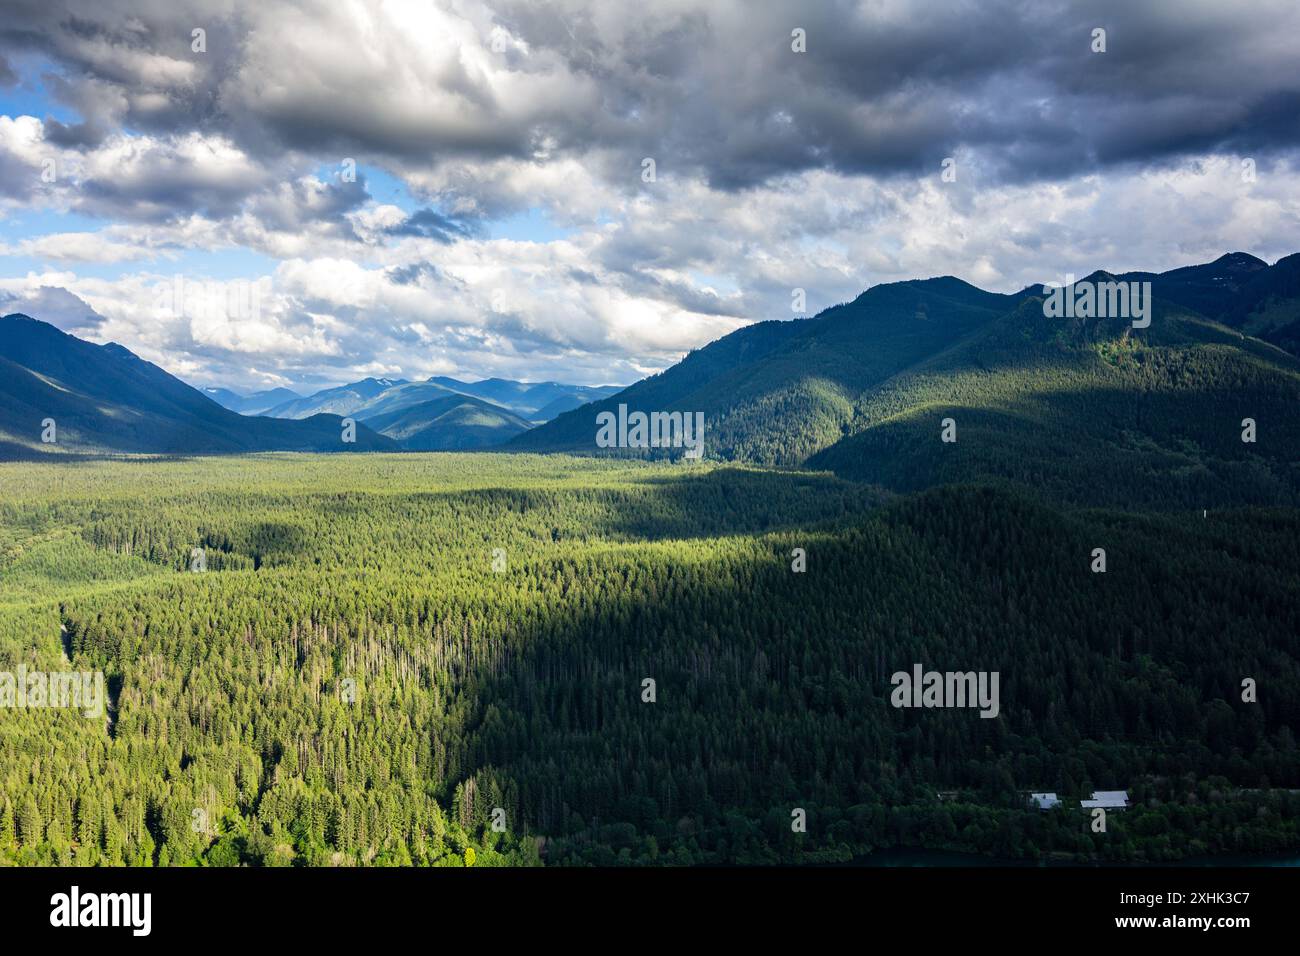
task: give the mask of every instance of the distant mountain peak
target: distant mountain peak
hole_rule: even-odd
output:
[[[1238,252],[1227,253],[1215,260],[1212,264],[1216,265],[1221,264],[1246,265],[1255,268],[1268,268],[1268,264],[1261,259],[1248,253],[1237,251]]]
[[[52,324],[32,317],[24,313],[12,313],[3,317],[0,321],[33,326],[45,333],[53,333],[61,336],[66,334]]]

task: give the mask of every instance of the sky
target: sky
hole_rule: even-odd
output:
[[[749,322],[814,314],[880,283],[949,274],[998,292],[1094,271],[1163,270],[1243,250],[1271,262],[1300,248],[1300,3],[1274,2],[981,0],[844,2],[537,0],[5,0],[0,26],[0,313],[22,311],[94,342],[117,341],[194,385],[309,391],[370,376],[415,379],[440,375],[628,385]]]

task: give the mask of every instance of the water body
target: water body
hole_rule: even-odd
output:
[[[917,849],[889,849],[856,858],[845,865],[853,867],[945,867],[952,868],[975,867],[997,867],[1020,868],[1040,866],[1063,868],[1087,867],[1091,864],[1005,860],[952,851]],[[1159,867],[1300,867],[1300,856],[1293,854],[1275,855],[1245,855],[1198,857],[1170,863],[1136,865]]]

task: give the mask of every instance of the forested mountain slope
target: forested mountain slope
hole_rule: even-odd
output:
[[[1285,349],[1295,355],[1300,355],[1300,254],[1294,254],[1281,260],[1268,269],[1253,276],[1238,301],[1232,303],[1220,316],[1223,321]]]
[[[707,423],[706,452],[709,457],[793,466],[840,437],[862,392],[960,340],[1014,305],[1018,297],[987,293],[953,277],[877,285],[850,303],[829,309],[812,319],[783,322],[764,322],[749,326],[692,353],[676,365],[613,396],[564,415],[513,440],[510,449],[595,451],[596,415],[625,403],[630,410],[703,412]]]
[[[364,420],[368,426],[398,442],[404,449],[426,451],[462,450],[495,446],[528,429],[530,423],[501,406],[464,395],[450,395],[445,397],[412,405],[404,405],[383,414],[371,415]]]
[[[1272,265],[1246,253],[1228,253],[1213,262],[1174,269],[1161,274],[1127,273],[1121,278],[1151,280],[1156,297],[1181,305],[1300,356],[1300,253],[1284,257]]]
[[[1272,346],[1194,314],[1191,310],[1157,300],[1151,328],[1136,330],[1124,319],[1046,319],[1039,298],[1030,298],[971,338],[865,394],[856,407],[847,437],[808,459],[807,465],[906,492],[956,482],[1010,482],[1053,500],[1074,504],[1197,509],[1246,504],[1293,504],[1300,500],[1300,465],[1294,450],[1300,446],[1300,360]],[[1254,421],[1254,442],[1243,441],[1245,419]],[[942,441],[946,420],[951,420],[953,442]]]
[[[184,454],[271,450],[360,451],[395,447],[390,441],[359,424],[355,443],[343,443],[340,418],[324,414],[299,422],[240,416],[117,344],[97,345],[70,336],[48,324],[19,314],[0,318],[0,455],[28,457],[35,454],[121,452]],[[46,419],[54,420],[53,443],[42,442]]]
[[[826,469],[904,491],[954,482],[1011,481],[1067,503],[1191,508],[1296,502],[1300,484],[1296,459],[1300,361],[1285,351],[1291,315],[1300,318],[1300,255],[1270,265],[1238,252],[1209,263],[1162,273],[1092,274],[1084,280],[1150,282],[1155,307],[1150,327],[1134,329],[1129,318],[1090,319],[1052,318],[1044,314],[1041,285],[1008,297],[984,292],[952,278],[874,286],[853,302],[807,320],[752,325],[687,356],[681,363],[600,403],[592,404],[515,438],[509,448],[670,457],[682,452],[595,448],[596,414],[626,404],[631,411],[703,411],[707,458]],[[958,441],[941,444],[941,423],[951,417]],[[1255,421],[1255,442],[1242,442],[1245,418]]]

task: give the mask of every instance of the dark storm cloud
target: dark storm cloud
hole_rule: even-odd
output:
[[[195,211],[212,218],[221,218],[237,214],[257,183],[249,172],[236,166],[205,171],[188,157],[168,150],[134,159],[120,177],[107,173],[85,178],[80,182],[75,205],[77,211],[96,216],[158,222],[173,221]]]
[[[1256,4],[1249,12],[1216,3],[1049,3],[1021,0],[984,0],[980,3],[854,4],[750,4],[728,16],[719,5],[707,16],[685,14],[632,34],[637,39],[614,52],[602,47],[599,31],[588,18],[559,23],[534,5],[516,4],[506,18],[541,45],[553,44],[569,62],[592,72],[604,89],[606,110],[568,143],[592,146],[624,138],[668,168],[690,168],[721,188],[741,188],[812,168],[876,175],[932,173],[943,158],[968,149],[1001,181],[1063,177],[1115,163],[1158,161],[1216,148],[1293,149],[1300,128],[1286,108],[1300,90],[1300,56],[1280,36],[1300,28],[1296,4]],[[805,29],[808,53],[792,53],[790,32]],[[1092,53],[1092,30],[1106,29],[1106,53]]]
[[[43,74],[41,79],[57,101],[78,111],[90,129],[109,129],[123,126],[149,133],[181,132],[220,124],[218,97],[223,78],[235,69],[244,28],[238,4],[229,4],[227,13],[219,15],[197,0],[60,0],[51,2],[6,0],[4,19],[0,19],[0,54],[15,59],[36,56],[60,68],[63,74]],[[206,52],[193,51],[192,30],[199,27],[206,31]]]
[[[719,2],[679,11],[638,2],[540,4],[511,0],[443,10],[460,50],[485,47],[495,26],[520,43],[480,61],[453,51],[437,62],[421,62],[403,34],[424,26],[387,22],[373,8],[324,3],[274,6],[232,1],[219,19],[204,13],[202,4],[153,0],[19,2],[0,28],[0,56],[38,50],[63,68],[66,84],[55,92],[82,113],[82,124],[49,124],[50,137],[66,144],[90,142],[115,123],[152,131],[221,133],[266,162],[292,151],[366,156],[375,161],[434,166],[447,160],[580,156],[613,178],[652,155],[666,172],[699,175],[718,188],[739,189],[816,167],[877,176],[934,172],[943,158],[966,150],[998,182],[1064,177],[1114,164],[1161,161],[1217,148],[1281,153],[1297,146],[1300,73],[1294,45],[1300,14],[1292,0],[1257,3],[1246,9],[1218,3],[1049,2],[1009,0],[907,4]],[[360,20],[373,29],[372,49],[338,47]],[[205,56],[190,51],[190,29],[200,23],[210,32]],[[1106,29],[1107,52],[1091,53],[1091,30]],[[807,53],[791,52],[791,30],[806,30]]]
[[[32,166],[29,162],[5,149],[3,145],[0,145],[0,198],[10,199],[25,202],[31,200],[41,187],[40,170]]]
[[[46,118],[44,125],[45,140],[58,146],[68,148],[91,147],[98,145],[103,139],[105,132],[89,123],[65,124],[53,118]]]
[[[44,122],[45,138],[56,145],[73,148],[92,148],[98,146],[111,133],[115,131],[121,119],[127,111],[128,98],[123,88],[115,83],[92,78],[72,82],[58,74],[46,73],[41,78],[43,84],[56,101],[72,108],[83,118],[80,122],[66,124],[52,117],[46,117]]]

